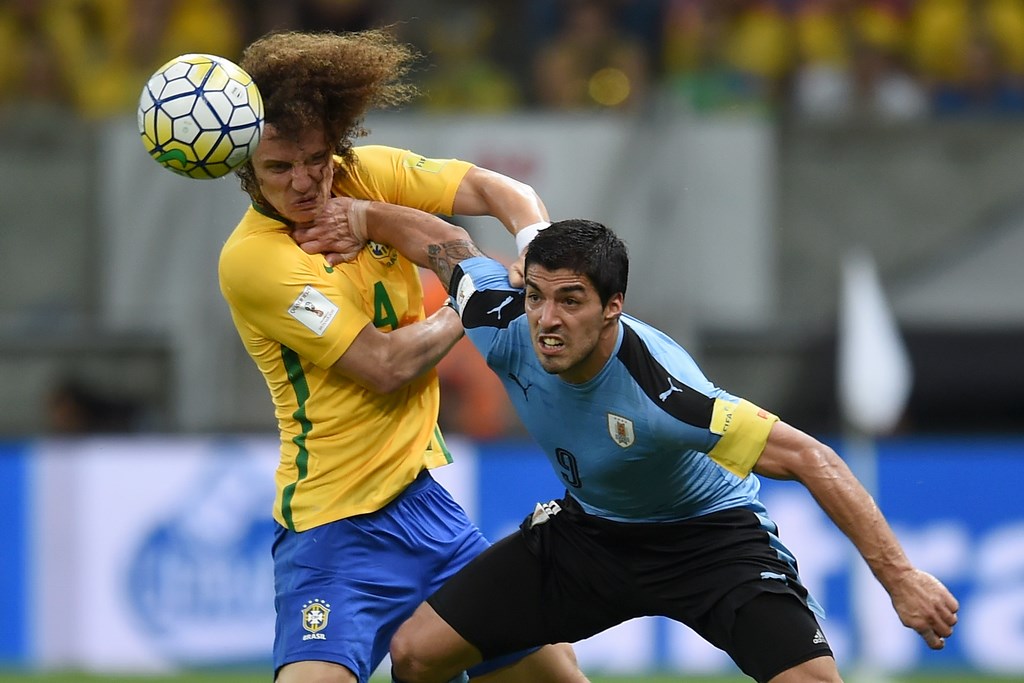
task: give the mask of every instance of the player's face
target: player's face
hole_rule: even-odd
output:
[[[330,196],[333,173],[332,151],[322,130],[311,130],[303,132],[297,140],[280,136],[272,125],[267,124],[252,160],[255,176],[264,198],[281,216],[297,224],[310,222],[321,212]]]
[[[526,311],[534,349],[542,366],[548,373],[556,374],[569,383],[581,383],[593,377],[601,370],[613,351],[617,338],[617,322],[621,313],[623,298],[621,294],[614,295],[603,307],[599,295],[588,277],[565,269],[549,270],[532,263],[526,273]]]

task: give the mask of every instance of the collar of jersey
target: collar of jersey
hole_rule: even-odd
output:
[[[278,221],[290,227],[292,226],[292,222],[276,212],[253,201],[252,200],[251,205],[253,209],[262,215]]]

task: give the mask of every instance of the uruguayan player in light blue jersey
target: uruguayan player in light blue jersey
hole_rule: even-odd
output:
[[[686,351],[660,331],[623,313],[629,262],[625,245],[611,230],[590,220],[567,220],[516,236],[521,247],[531,237],[525,256],[525,290],[511,285],[504,265],[481,255],[461,229],[396,237],[398,250],[428,251],[471,340],[503,382],[524,425],[543,450],[566,489],[564,498],[537,505],[518,531],[484,552],[420,606],[393,638],[391,652],[396,682],[439,683],[482,660],[545,643],[574,642],[638,616],[659,615],[678,620],[730,655],[747,676],[764,683],[841,682],[832,652],[817,619],[821,610],[800,582],[796,561],[758,497],[758,475],[800,481],[856,547],[889,594],[899,618],[937,650],[956,624],[957,601],[941,582],[911,564],[874,501],[832,449],[753,404],[710,383]]]

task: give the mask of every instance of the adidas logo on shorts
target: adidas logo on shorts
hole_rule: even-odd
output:
[[[812,640],[812,644],[827,644],[827,641],[819,627],[816,632]]]
[[[561,508],[557,502],[553,500],[547,503],[537,503],[531,518],[530,527],[547,522],[550,518],[560,512]]]

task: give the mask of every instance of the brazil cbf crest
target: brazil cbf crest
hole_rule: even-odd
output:
[[[326,636],[322,631],[327,627],[330,610],[330,605],[321,599],[314,599],[304,604],[303,608],[301,612],[302,618],[302,626],[308,632],[303,636],[303,640],[326,640]]]
[[[387,245],[380,244],[371,240],[367,242],[367,246],[375,259],[388,267],[394,265],[398,257],[398,253],[396,249]]]
[[[633,421],[623,417],[608,412],[607,416],[608,430],[611,437],[619,447],[627,448],[634,443],[635,437]]]

